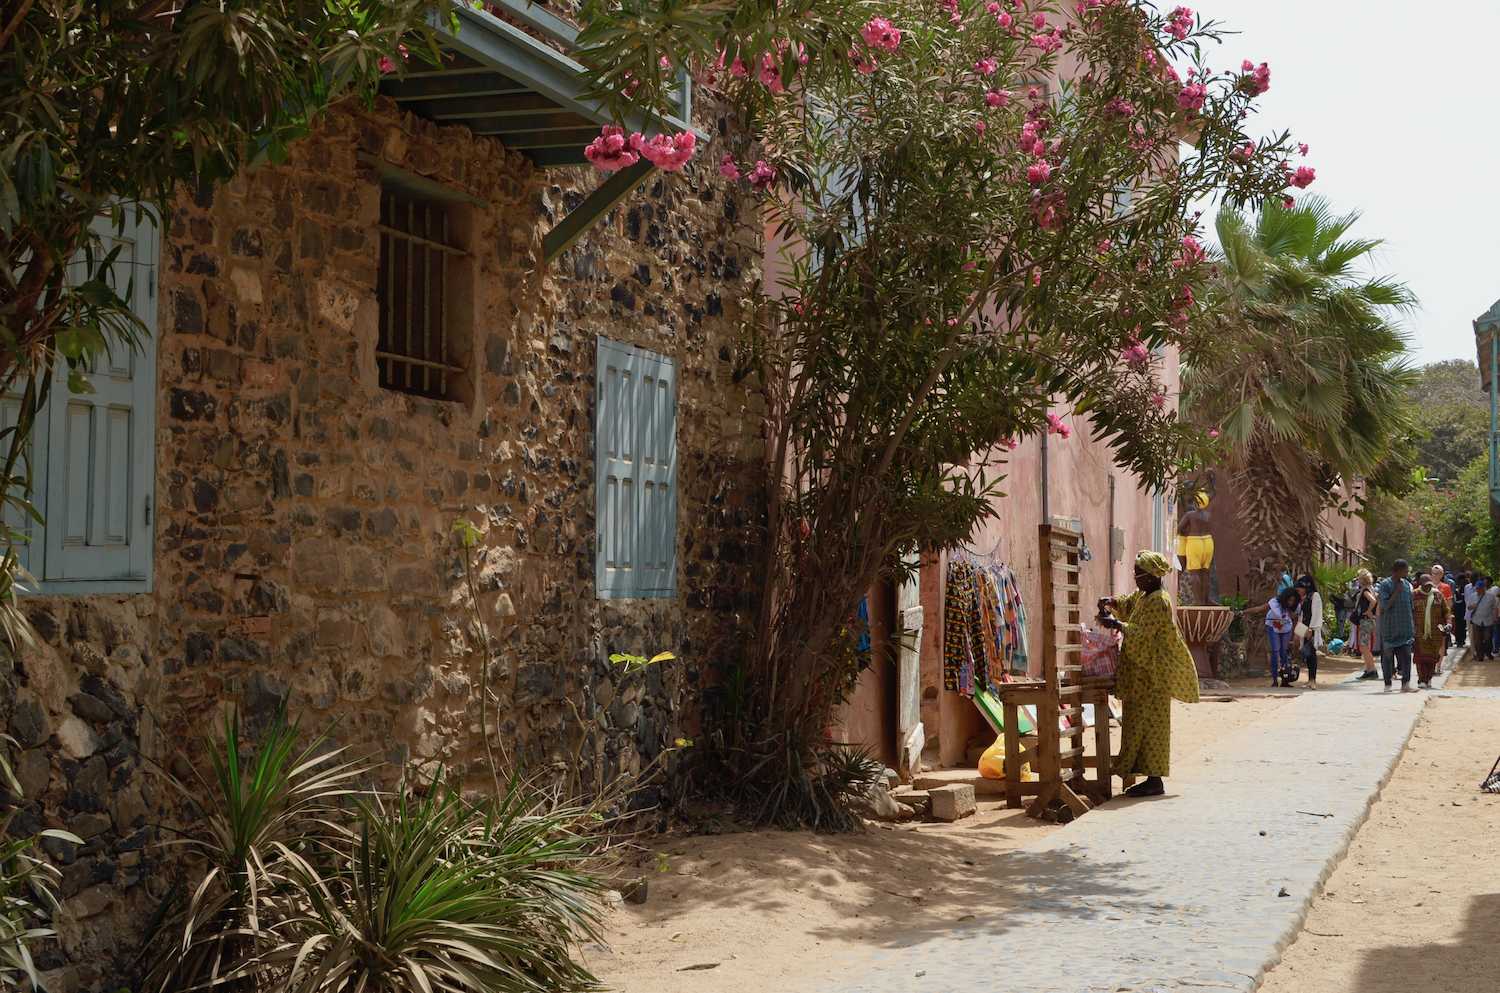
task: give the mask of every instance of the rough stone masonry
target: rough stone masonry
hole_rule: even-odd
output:
[[[599,182],[593,170],[540,171],[496,142],[410,116],[383,98],[372,108],[346,102],[321,119],[285,160],[183,198],[162,239],[154,592],[137,596],[33,597],[26,605],[40,638],[5,682],[0,698],[24,795],[15,831],[65,826],[85,843],[47,845],[63,874],[63,912],[39,962],[57,991],[114,989],[129,980],[138,934],[168,889],[162,827],[182,817],[183,801],[160,770],[186,776],[228,701],[239,705],[253,733],[285,700],[308,728],[337,723],[338,741],[384,760],[387,776],[482,775],[476,680],[488,677],[500,704],[490,726],[506,755],[543,774],[568,761],[581,733],[569,701],[591,718],[596,698],[617,690],[583,761],[606,776],[643,768],[678,734],[695,735],[716,668],[735,655],[741,623],[754,607],[750,553],[761,511],[763,397],[746,378],[738,330],[742,299],[758,277],[764,244],[752,192],[701,163],[644,185],[552,266],[540,264],[542,236]],[[678,370],[678,596],[668,599],[594,599],[594,335],[675,356]],[[465,396],[457,401],[428,400],[381,388],[376,367],[379,176],[360,153],[487,201],[459,225],[475,316],[464,345]],[[497,646],[497,665],[481,676],[454,523],[461,516],[485,531],[473,561],[481,591],[479,616]],[[615,687],[608,654],[663,651],[680,657]],[[636,803],[670,800],[683,771],[675,756]],[[699,121],[729,132],[706,98]]]

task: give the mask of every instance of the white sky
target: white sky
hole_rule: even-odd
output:
[[[1317,181],[1305,192],[1322,194],[1338,212],[1359,208],[1364,214],[1350,235],[1386,240],[1377,269],[1409,284],[1422,306],[1407,322],[1416,364],[1476,356],[1471,322],[1500,297],[1500,0],[1457,0],[1431,5],[1385,0],[1200,0],[1178,0],[1235,34],[1206,55],[1214,70],[1236,69],[1244,59],[1270,63],[1272,87],[1256,101],[1260,111],[1246,122],[1251,135],[1278,133],[1287,128],[1311,149],[1305,163],[1317,169]]]

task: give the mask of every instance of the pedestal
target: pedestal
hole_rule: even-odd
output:
[[[1231,608],[1220,606],[1184,606],[1177,609],[1178,625],[1191,652],[1200,678],[1215,678],[1220,640],[1228,631],[1233,622],[1234,614]]]

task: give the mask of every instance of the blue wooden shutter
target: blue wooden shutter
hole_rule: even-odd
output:
[[[675,596],[676,582],[675,541],[675,419],[676,397],[675,364],[671,358],[599,337],[597,354],[596,459],[596,596],[603,598]]]
[[[148,330],[136,351],[117,343],[111,354],[95,356],[88,367],[95,394],[75,395],[66,390],[65,368],[55,376],[47,407],[38,416],[35,444],[36,501],[47,523],[31,551],[31,570],[44,593],[149,592],[151,585],[154,477],[158,232],[150,218],[137,219],[130,208],[123,232],[104,221],[95,222],[106,252],[121,247],[112,271],[119,292],[129,297],[131,309]]]

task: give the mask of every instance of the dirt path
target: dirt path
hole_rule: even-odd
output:
[[[798,984],[849,949],[875,948],[900,932],[954,923],[967,914],[1004,907],[1015,896],[976,882],[975,869],[1058,828],[991,801],[980,803],[981,814],[955,824],[906,825],[847,836],[825,836],[802,832],[765,831],[700,837],[670,834],[648,841],[657,850],[644,853],[625,874],[650,876],[650,900],[611,912],[605,946],[592,946],[584,958],[605,984],[624,993],[772,993]],[[1196,762],[1195,754],[1227,733],[1269,718],[1286,699],[1242,699],[1222,704],[1212,697],[1196,706],[1173,703],[1174,764]],[[690,966],[715,964],[713,969],[693,970]]]
[[[1303,934],[1264,981],[1267,993],[1469,993],[1500,989],[1494,958],[1500,936],[1500,854],[1495,844],[1500,821],[1500,797],[1477,791],[1500,749],[1500,698],[1440,698],[1428,705],[1399,767],[1309,915]],[[1446,691],[1500,686],[1500,662],[1467,663],[1450,676]]]

